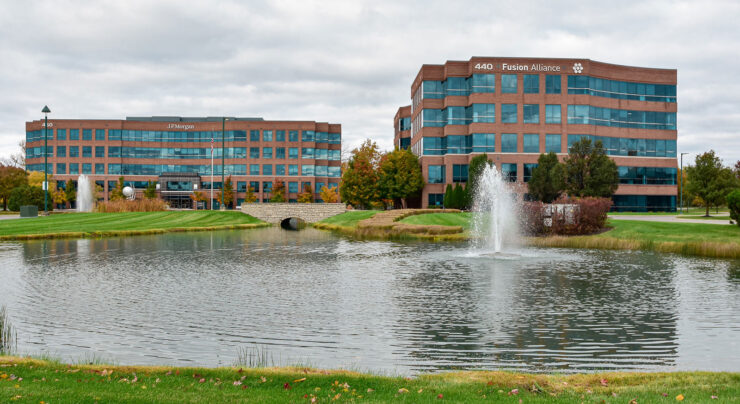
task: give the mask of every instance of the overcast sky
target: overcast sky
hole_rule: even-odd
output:
[[[398,106],[410,104],[410,85],[422,64],[440,64],[448,60],[468,60],[471,56],[572,57],[629,65],[678,69],[678,151],[695,154],[714,148],[728,165],[740,159],[740,2],[615,1],[611,2],[571,1],[381,1],[156,1],[152,0],[76,1],[72,0],[30,1],[0,0],[0,156],[17,151],[17,143],[24,138],[24,122],[42,117],[42,106],[49,105],[52,118],[122,119],[128,116],[174,115],[187,116],[261,116],[268,120],[315,120],[342,124],[344,143],[353,146],[370,137],[383,148],[392,148],[393,118]]]

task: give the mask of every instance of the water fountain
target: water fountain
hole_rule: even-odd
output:
[[[473,219],[472,227],[476,249],[485,253],[501,254],[505,246],[510,247],[516,243],[519,237],[519,208],[513,191],[501,172],[495,166],[486,165],[477,182],[476,190],[474,190]]]
[[[91,212],[94,206],[93,195],[93,189],[94,183],[91,182],[87,176],[87,175],[79,175],[77,187],[76,206],[78,212]]]

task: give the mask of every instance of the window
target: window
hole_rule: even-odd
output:
[[[471,149],[471,137],[464,135],[447,135],[447,147],[446,154],[466,154],[470,153]]]
[[[69,133],[70,137],[69,135],[70,140],[79,140],[79,129],[70,129]]]
[[[530,123],[539,124],[539,104],[523,104],[523,123]]]
[[[275,175],[279,175],[281,176],[285,175],[285,165],[283,164],[276,164],[275,167]]]
[[[259,175],[260,169],[260,168],[259,164],[250,164],[249,168],[250,168],[249,174],[252,175]]]
[[[524,92],[526,94],[535,94],[539,93],[539,75],[533,74],[528,74],[523,76],[523,80]]]
[[[311,142],[315,141],[315,132],[313,131],[307,130],[309,131],[302,131],[302,136],[301,140],[304,142]]]
[[[62,163],[57,163],[56,166],[56,174],[66,174],[66,164]]]
[[[113,146],[109,146],[108,149],[108,157],[121,157],[121,147]]]
[[[518,84],[517,75],[513,74],[501,74],[501,93],[518,93]]]
[[[445,165],[428,165],[428,183],[433,184],[440,183],[442,184],[446,182],[445,174]]]
[[[66,140],[66,129],[57,129],[57,140]]]
[[[314,157],[314,148],[302,148],[301,153],[301,155],[302,159],[313,159]]]
[[[105,147],[103,146],[96,146],[95,149],[95,157],[98,158],[103,158],[105,155]]]
[[[467,124],[466,117],[466,108],[461,106],[449,106],[442,112],[445,114],[446,124],[449,125],[463,125]]]
[[[105,173],[104,169],[105,165],[101,163],[96,163],[95,166],[95,174],[105,174]]]
[[[259,130],[250,130],[250,141],[254,142],[258,142],[260,137],[260,133]]]
[[[669,130],[676,130],[676,112],[660,112],[628,110],[605,108],[586,105],[568,105],[568,124],[585,124],[614,127],[644,129]]]
[[[266,164],[262,166],[262,174],[265,175],[273,175],[273,166],[270,164]]]
[[[82,166],[82,174],[92,174],[92,164],[90,163],[83,163]]]
[[[285,148],[283,147],[278,147],[276,148],[275,149],[275,158],[278,159],[285,159]]]
[[[561,105],[557,104],[546,104],[546,122],[544,123],[551,124],[561,124]]]
[[[273,154],[273,150],[272,147],[264,147],[262,153],[262,157],[265,159],[271,159]]]
[[[491,133],[475,133],[471,135],[472,139],[472,152],[486,152],[491,153],[495,152],[495,134]]]
[[[422,82],[422,99],[440,99],[444,98],[443,86],[441,81],[434,81],[426,80]]]
[[[431,206],[441,206],[443,203],[444,194],[430,194],[432,193],[428,194],[428,205]]]
[[[299,156],[298,152],[298,148],[290,148],[288,149],[289,153],[289,158],[292,159],[297,159]]]
[[[561,94],[561,75],[546,75],[546,94]]]
[[[423,155],[444,155],[446,151],[447,145],[447,137],[423,137],[422,140],[423,151]]]
[[[69,166],[69,174],[74,175],[79,174],[79,164],[75,163],[70,163]]]
[[[57,146],[57,150],[56,153],[57,157],[66,157],[66,147],[64,146]]]
[[[478,103],[472,105],[472,122],[479,123],[495,123],[495,104],[482,104]],[[468,115],[466,110],[466,117]]]
[[[523,153],[539,153],[539,134],[523,134]]]
[[[275,141],[278,142],[284,142],[285,140],[285,130],[277,130],[275,133]]]
[[[314,174],[314,165],[302,165],[301,168],[301,175],[306,176],[313,176]]]
[[[267,193],[271,193],[272,191],[272,182],[270,181],[266,181],[262,183],[263,188],[263,192]]]
[[[98,141],[104,141],[105,139],[105,130],[103,129],[96,129],[95,132],[95,140]]]
[[[453,182],[467,182],[468,176],[468,164],[453,164]]]
[[[298,131],[289,131],[289,141],[292,142],[297,142],[298,140]]]
[[[495,74],[473,74],[471,78],[471,89],[473,93],[495,93]]]
[[[517,164],[509,163],[504,163],[502,164],[501,165],[501,170],[504,177],[505,178],[507,178],[509,182],[516,182],[517,178]]]
[[[676,103],[676,85],[627,82],[592,77],[580,75],[568,75],[568,94],[585,94],[602,97],[627,100],[632,100]]]
[[[501,104],[501,123],[517,123],[517,104]]]
[[[501,153],[517,153],[517,134],[501,134]]]
[[[297,193],[298,191],[298,182],[288,182],[288,192],[291,193]]]
[[[523,164],[523,182],[529,182],[532,176],[533,170],[539,165],[537,164],[525,164],[527,163]]]
[[[260,152],[258,147],[250,147],[250,155],[249,155],[251,159],[258,159],[260,155]]]
[[[79,157],[79,146],[70,146],[69,149],[69,157]]]
[[[90,129],[83,129],[83,140],[92,140],[92,130]]]
[[[294,164],[290,164],[289,166],[288,164],[288,175],[293,176],[297,176],[298,174],[298,165]]]
[[[561,134],[547,134],[546,139],[545,152],[547,153],[552,152],[557,153],[561,153]]]
[[[268,142],[274,141],[273,140],[273,133],[272,131],[264,130],[263,133],[263,141]]]

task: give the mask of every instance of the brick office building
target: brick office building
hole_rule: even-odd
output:
[[[103,195],[106,199],[120,176],[124,177],[125,182],[141,193],[149,181],[158,181],[158,193],[174,207],[192,207],[190,196],[194,191],[203,191],[209,198],[212,181],[214,190],[213,207],[219,207],[216,194],[221,187],[222,151],[225,151],[225,176],[232,176],[237,206],[244,200],[248,186],[252,186],[259,202],[268,202],[275,180],[285,181],[286,200],[295,201],[306,185],[311,185],[317,201],[321,186],[338,187],[341,175],[341,125],[308,121],[266,121],[260,118],[238,118],[130,117],[123,120],[90,120],[50,119],[47,138],[48,172],[55,182],[50,182],[50,187],[63,187],[68,178],[76,181],[80,174],[85,174],[103,189]],[[26,122],[26,163],[28,171],[44,171],[44,120]],[[222,126],[225,130],[225,149],[222,149]],[[212,138],[213,142],[213,174],[211,170],[211,152]]]
[[[408,147],[419,156],[426,184],[422,197],[422,206],[441,205],[446,184],[466,181],[470,158],[484,152],[523,191],[540,154],[552,151],[564,159],[570,145],[584,137],[602,141],[607,153],[619,166],[620,186],[613,197],[615,210],[675,210],[677,193],[676,124],[676,70],[623,66],[581,59],[507,58],[474,57],[468,61],[449,61],[442,65],[423,65],[411,86],[412,105],[399,108],[394,119],[396,147]]]

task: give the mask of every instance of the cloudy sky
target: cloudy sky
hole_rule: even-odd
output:
[[[187,1],[122,0],[76,1],[72,0],[32,1],[0,0],[0,156],[17,151],[17,143],[24,138],[24,122],[42,117],[41,108],[48,104],[54,118],[124,118],[128,116],[172,115],[191,116],[260,116],[270,120],[312,120],[342,123],[345,144],[353,146],[370,137],[384,148],[392,147],[392,120],[398,106],[410,104],[410,84],[423,63],[438,64],[450,60],[467,60],[472,56],[516,56],[585,58],[620,64],[678,69],[678,152],[698,153],[714,148],[727,164],[740,159],[740,2],[680,1],[431,1],[374,0],[370,1]]]

